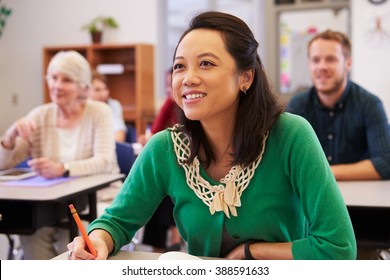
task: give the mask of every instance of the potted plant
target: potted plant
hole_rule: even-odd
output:
[[[11,15],[12,11],[13,10],[8,8],[4,5],[1,5],[0,8],[0,38],[2,34],[5,27],[7,17],[9,17]],[[0,0],[0,4],[1,2],[1,0]]]
[[[116,21],[113,17],[108,17],[98,16],[91,20],[89,23],[82,26],[82,29],[86,30],[91,34],[92,42],[95,43],[100,43],[102,38],[102,35],[104,30],[109,28],[114,29],[119,27],[118,23]]]

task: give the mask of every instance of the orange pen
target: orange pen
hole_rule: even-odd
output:
[[[74,204],[69,204],[69,207],[75,221],[83,237],[84,241],[85,241],[90,252],[90,253],[96,257],[97,255],[97,254],[87,233],[84,226],[83,225],[77,212],[73,205]]]

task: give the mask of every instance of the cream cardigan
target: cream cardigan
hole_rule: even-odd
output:
[[[116,158],[115,147],[114,133],[112,125],[112,111],[107,105],[101,102],[87,100],[84,115],[80,124],[80,137],[74,145],[77,145],[76,157],[71,161],[67,162],[71,176],[79,176],[100,173],[118,173],[119,170]],[[56,103],[49,103],[40,106],[32,110],[27,116],[35,121],[37,128],[31,136],[31,143],[30,143],[18,136],[14,149],[10,150],[6,149],[0,145],[0,170],[9,168],[30,157],[34,158],[41,157],[45,157],[55,161],[59,161],[59,142],[56,125],[57,107]]]

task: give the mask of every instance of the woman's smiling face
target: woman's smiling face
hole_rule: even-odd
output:
[[[86,89],[82,89],[78,83],[65,74],[59,71],[54,71],[49,75],[48,84],[48,88],[49,86],[51,100],[55,103],[60,106],[67,106],[73,103],[78,100],[80,95]]]
[[[172,80],[172,84],[173,96],[176,102],[183,110],[188,119],[193,120],[206,121],[213,118],[213,120],[230,118],[235,116],[238,107],[239,83],[240,79],[234,59],[227,51],[224,41],[220,32],[206,29],[195,29],[188,33],[178,45],[174,61]]]

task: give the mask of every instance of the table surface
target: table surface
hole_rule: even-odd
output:
[[[159,258],[162,254],[160,253],[149,252],[139,251],[130,251],[120,250],[114,255],[109,257],[108,260],[158,260]],[[59,255],[52,259],[53,260],[67,260],[67,252],[66,252]],[[205,257],[201,257],[201,259],[206,260],[224,260],[220,258]],[[183,259],[190,258],[193,256],[190,256],[184,253],[180,252],[177,253],[184,255]],[[178,258],[171,258],[174,259],[180,260],[180,255],[177,255]],[[175,254],[177,252],[168,252],[168,254],[171,253]]]
[[[338,184],[347,206],[377,207],[383,207],[387,208],[390,207],[390,180],[380,180],[378,181],[339,181]]]
[[[118,253],[108,258],[110,260],[157,260],[158,258],[161,254],[159,253],[150,252],[134,251],[128,251],[120,250],[122,251],[118,251]],[[67,252],[65,252],[52,259],[53,260],[67,260]]]
[[[65,196],[73,194],[97,185],[101,185],[118,180],[122,179],[124,175],[120,174],[98,174],[96,175],[73,178],[69,181],[63,182],[53,186],[41,187],[6,186],[4,183],[0,182],[0,200],[23,200],[38,201],[55,200]],[[345,201],[348,206],[390,207],[390,180],[381,180],[379,181],[339,181],[338,184]]]
[[[0,182],[0,200],[18,200],[41,201],[51,201],[66,197],[75,193],[79,193],[95,187],[101,186],[121,179],[125,176],[122,174],[97,174],[94,175],[72,178],[68,181],[51,186],[44,187],[10,186],[5,185],[4,182]]]

